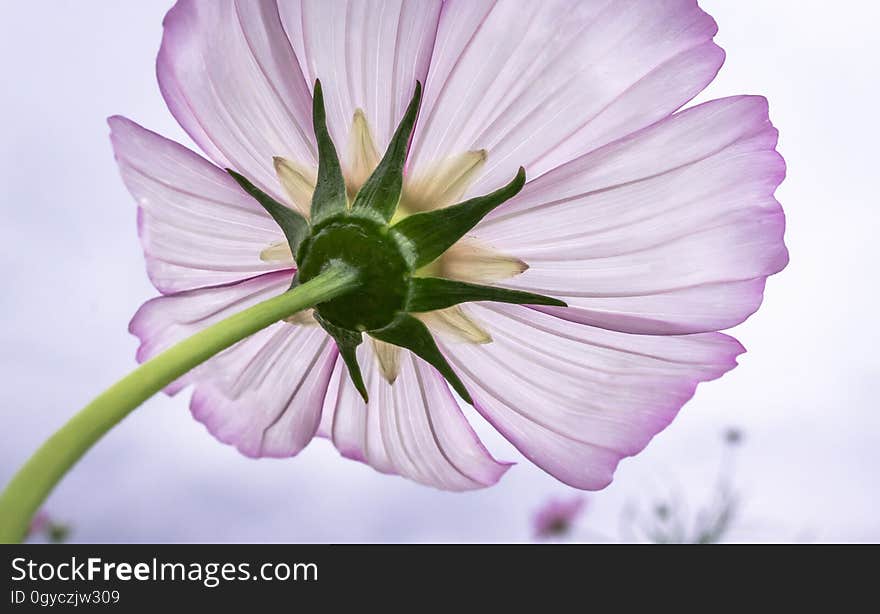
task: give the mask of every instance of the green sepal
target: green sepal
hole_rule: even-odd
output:
[[[509,184],[489,194],[441,209],[413,214],[400,221],[390,229],[394,236],[406,247],[413,267],[418,268],[431,262],[441,255],[475,226],[491,211],[517,194],[525,183],[525,171],[521,166],[516,176]]]
[[[473,404],[472,399],[461,381],[440,351],[428,329],[420,320],[408,314],[401,314],[390,324],[384,328],[368,333],[374,337],[385,342],[408,349],[437,369],[466,402]]]
[[[424,312],[447,308],[464,302],[483,301],[529,305],[541,305],[567,307],[566,302],[550,297],[528,292],[475,284],[440,278],[416,277],[411,280],[409,297],[406,308],[407,312]]]
[[[407,156],[410,138],[415,124],[421,98],[421,83],[417,81],[414,93],[403,117],[395,132],[381,161],[356,195],[352,207],[352,212],[375,216],[386,222],[392,218],[400,199],[403,180],[403,171]]]
[[[281,228],[290,247],[291,253],[295,255],[302,241],[309,235],[309,225],[304,217],[292,209],[278,202],[261,190],[245,177],[233,170],[226,168],[226,172],[251,196],[264,208]]]
[[[313,126],[318,148],[319,165],[316,184],[312,199],[310,212],[312,223],[316,224],[333,215],[344,212],[347,207],[347,195],[345,183],[336,149],[327,129],[325,108],[320,80],[315,80],[313,106]]]
[[[315,311],[314,317],[326,332],[334,339],[352,380],[356,388],[366,404],[369,400],[368,395],[357,359],[356,352],[357,346],[363,342],[363,336],[361,332],[348,330],[334,325],[323,318]]]

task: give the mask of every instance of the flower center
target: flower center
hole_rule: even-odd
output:
[[[333,325],[350,330],[371,331],[388,326],[405,306],[408,288],[408,281],[411,271],[394,238],[389,235],[386,227],[370,219],[349,217],[338,221],[333,221],[321,228],[301,245],[297,259],[300,263],[299,280],[304,283],[319,274],[333,261],[343,261],[359,271],[362,283],[359,289],[320,305],[316,309],[319,316]]]
[[[404,192],[404,167],[421,97],[421,84],[417,84],[410,103],[381,160],[377,157],[363,112],[354,114],[354,158],[346,178],[327,128],[320,82],[315,83],[313,118],[319,161],[316,175],[278,157],[274,165],[294,207],[281,204],[231,168],[227,170],[243,189],[259,202],[283,230],[289,254],[295,257],[299,268],[292,284],[309,282],[331,266],[340,264],[356,273],[356,287],[315,307],[314,318],[335,340],[353,382],[366,401],[367,392],[355,352],[366,332],[374,340],[377,358],[388,381],[393,383],[398,363],[395,348],[406,348],[436,368],[468,403],[470,395],[440,351],[430,331],[417,315],[447,310],[467,301],[479,301],[566,306],[563,302],[546,296],[456,280],[446,275],[452,268],[442,257],[491,211],[520,192],[526,180],[522,167],[509,183],[494,192],[455,204],[485,160],[485,152],[471,152],[447,162],[432,180],[412,180]],[[262,258],[282,250],[277,244],[260,253]],[[304,203],[309,186],[313,185],[308,213]]]
[[[395,223],[417,213],[435,210],[454,204],[461,198],[479,175],[489,156],[484,149],[461,153],[432,164],[417,174],[404,176],[400,201],[391,221]],[[474,283],[492,283],[519,275],[529,267],[523,261],[498,251],[472,237],[465,237],[453,245],[443,254],[414,273],[419,276],[434,276]],[[343,172],[349,205],[378,164],[380,157],[365,113],[358,108],[353,115]],[[456,305],[443,309],[417,315],[432,331],[454,342],[491,343],[491,337],[481,325]],[[316,170],[290,160],[275,157],[274,164],[279,181],[288,197],[286,204],[307,218],[316,182]],[[385,378],[392,383],[397,375],[396,349],[374,341],[374,350]],[[265,247],[260,254],[260,259],[267,262],[295,263],[287,241],[277,241]],[[296,315],[288,321],[299,325],[318,325],[310,313]]]

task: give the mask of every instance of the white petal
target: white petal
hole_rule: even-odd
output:
[[[264,262],[260,257],[260,252],[274,242],[284,241],[283,234],[268,214],[223,171],[191,151],[176,143],[147,130],[124,117],[110,117],[111,139],[124,182],[139,206],[139,232],[146,256],[148,273],[155,286],[164,294],[206,286],[230,283],[271,271],[289,267],[290,263]]]
[[[489,153],[485,174],[469,191],[472,195],[489,191],[509,181],[521,165],[532,178],[580,154],[669,115],[711,82],[723,60],[723,54],[711,41],[718,27],[692,0],[643,0],[599,1],[544,0],[540,2],[503,0],[493,3],[453,0],[444,5],[411,158],[414,172],[451,155],[485,148]]]
[[[330,385],[320,433],[331,438],[342,455],[368,464],[382,472],[400,475],[424,484],[447,490],[467,490],[485,487],[497,482],[510,465],[493,460],[470,427],[442,377],[431,367],[407,351],[402,351],[400,357],[400,374],[392,387],[383,376],[377,365],[371,344],[365,342],[359,349],[358,356],[370,398],[370,404],[364,403],[352,385],[343,363],[339,359]]]
[[[220,166],[233,168],[279,199],[282,193],[273,169],[272,156],[280,156],[309,165],[317,164],[311,126],[311,94],[283,28],[275,2],[216,0],[204,2],[181,0],[168,13],[164,22],[164,35],[157,63],[157,72],[162,93],[175,118],[206,153]]]
[[[468,309],[493,337],[492,344],[441,344],[445,355],[470,392],[480,413],[529,459],[570,486],[591,490],[600,489],[608,485],[620,459],[641,451],[650,439],[672,420],[680,408],[693,394],[697,383],[716,378],[735,366],[735,357],[744,351],[737,341],[720,333],[680,336],[644,336],[613,332],[570,322],[521,306],[473,304]]]
[[[318,427],[330,377],[338,354],[335,343],[320,327],[302,327],[282,323],[273,326],[262,337],[260,344],[250,344],[251,349],[258,348],[255,353],[240,351],[222,361],[222,368],[203,373],[197,384],[191,403],[192,414],[218,439],[235,446],[245,455],[255,457],[286,457],[296,455],[310,442]]]
[[[354,0],[305,0],[280,3],[280,14],[308,83],[313,84],[315,79],[320,79],[325,97],[328,127],[339,154],[343,157],[356,110],[362,109],[375,138],[377,151],[384,152],[413,92],[417,80],[425,82],[441,4],[438,0],[407,2],[400,0],[376,0],[369,2]],[[344,167],[351,168],[351,160],[343,160]]]
[[[568,302],[570,309],[549,308],[545,310],[572,320],[621,331],[652,334],[678,334],[719,330],[740,323],[760,305],[765,277],[781,270],[788,261],[783,239],[784,215],[773,195],[785,172],[784,160],[774,151],[777,133],[769,121],[765,99],[745,96],[713,101],[682,112],[650,128],[585,155],[527,184],[521,194],[485,219],[473,232],[477,237],[529,264],[528,271],[501,284],[555,296]]]
[[[289,287],[294,271],[288,270],[266,274],[233,284],[193,290],[155,298],[143,304],[134,315],[129,326],[130,332],[139,338],[141,343],[136,355],[138,362],[144,362],[203,329],[255,304],[282,293]],[[192,381],[197,381],[200,374],[221,366],[227,355],[236,355],[244,348],[261,346],[271,327],[224,351],[179,379],[165,390],[170,394],[174,394]]]

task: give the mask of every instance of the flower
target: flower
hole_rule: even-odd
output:
[[[584,510],[585,502],[584,498],[580,496],[576,496],[566,499],[550,499],[535,513],[533,520],[533,528],[535,537],[541,539],[565,536],[570,532],[574,523]]]
[[[156,71],[168,108],[207,158],[119,116],[110,118],[113,147],[126,185],[138,203],[138,226],[150,279],[162,295],[139,308],[129,328],[142,341],[136,357],[142,361],[208,325],[287,289],[297,270],[292,250],[273,218],[223,168],[232,169],[266,195],[307,217],[316,178],[318,154],[310,120],[313,82],[320,77],[326,98],[326,129],[339,150],[348,199],[354,198],[388,147],[417,81],[425,87],[405,170],[397,220],[496,190],[524,167],[529,182],[426,269],[432,276],[558,297],[567,307],[471,303],[419,315],[481,414],[532,462],[572,487],[598,490],[608,484],[620,459],[637,453],[673,419],[701,381],[715,379],[734,367],[743,346],[719,331],[740,323],[759,307],[766,278],[787,265],[783,213],[773,194],[786,172],[764,97],[734,96],[679,110],[714,78],[725,57],[712,39],[718,27],[692,0],[526,3],[514,0],[425,2],[249,2],[180,0],[168,13]],[[307,311],[254,335],[198,367],[166,390],[172,394],[192,383],[191,412],[213,435],[250,456],[293,457],[317,434],[331,439],[342,455],[438,488],[464,490],[492,485],[510,468],[486,451],[439,372],[409,351],[372,337],[355,350],[369,403],[358,392],[334,341]]]
[[[69,525],[62,523],[56,522],[50,514],[43,509],[39,509],[31,520],[25,538],[44,538],[52,543],[62,543],[66,541],[70,534],[71,529]]]
[[[47,531],[52,524],[52,521],[50,516],[44,509],[39,509],[31,520],[28,530],[28,536],[32,536],[39,535]]]

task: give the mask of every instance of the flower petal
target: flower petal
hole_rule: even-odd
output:
[[[294,271],[286,270],[266,274],[237,283],[221,286],[192,290],[155,298],[143,304],[132,319],[128,330],[142,341],[136,355],[138,362],[143,362],[157,355],[174,344],[219,321],[257,303],[282,293],[289,287]],[[255,351],[265,343],[273,328],[286,325],[280,322],[222,352],[170,385],[165,392],[174,394],[193,381],[219,367],[230,357],[235,362],[242,351],[249,352]]]
[[[234,445],[243,454],[253,457],[287,457],[296,455],[310,442],[318,427],[329,381],[339,352],[332,340],[320,327],[302,327],[280,322],[263,332],[259,344],[250,343],[250,353],[243,348],[222,360],[222,367],[199,379],[190,406],[194,417],[205,425],[209,431],[222,442]]]
[[[736,366],[735,357],[745,350],[735,339],[719,333],[682,336],[646,336],[625,334],[577,324],[518,305],[471,304],[467,309],[494,338],[491,344],[442,344],[444,353],[469,389],[478,411],[529,459],[562,481],[574,487],[595,490],[607,486],[620,459],[640,452],[653,436],[669,424],[683,404],[691,398],[698,383],[716,378]]]
[[[365,404],[350,381],[342,362],[338,361],[329,388],[320,434],[329,437],[342,455],[368,464],[383,473],[397,474],[424,484],[447,490],[468,490],[489,486],[497,482],[510,465],[494,460],[479,440],[465,418],[442,377],[431,367],[407,351],[400,351],[399,364],[400,373],[392,387],[381,373],[371,343],[360,345],[359,357],[371,403]]]
[[[310,85],[319,77],[325,94],[328,129],[341,154],[345,151],[357,109],[361,109],[371,130],[378,153],[385,151],[412,95],[417,80],[424,84],[442,2],[438,0],[407,2],[400,0],[378,0],[367,2],[356,0],[306,0],[280,3],[280,15],[306,79]],[[341,161],[350,174],[354,174],[357,161],[349,159]]]
[[[172,293],[200,287],[230,283],[284,267],[289,267],[290,263],[267,263],[260,259],[260,252],[274,242],[285,240],[283,234],[267,213],[224,172],[185,147],[147,130],[125,118],[117,116],[109,119],[112,143],[124,182],[139,206],[138,218],[139,232],[145,253],[149,278],[161,293]]]
[[[740,323],[759,307],[766,277],[783,269],[789,258],[783,241],[784,215],[773,194],[785,174],[785,163],[775,150],[777,132],[769,122],[765,98],[742,96],[709,102],[687,110],[649,128],[583,156],[527,184],[520,195],[484,221],[473,231],[481,240],[529,264],[527,272],[500,284],[565,299],[570,308],[540,308],[559,317],[614,330],[644,334],[679,334],[714,331]]]
[[[311,127],[311,94],[283,28],[275,2],[220,0],[206,2],[179,0],[166,16],[162,43],[157,61],[157,72],[161,91],[173,115],[199,146],[220,166],[234,168],[280,201],[281,192],[273,167],[273,155],[314,165],[317,161]]]
[[[694,0],[635,0],[579,2],[560,0],[524,3],[519,0],[501,0],[493,4],[466,0],[451,0],[444,5],[425,92],[422,115],[411,155],[414,171],[466,151],[486,149],[489,155],[483,177],[471,186],[470,195],[497,188],[522,165],[533,178],[583,153],[667,116],[702,90],[713,79],[723,60],[723,52],[711,42],[717,28],[711,17],[701,11]]]

